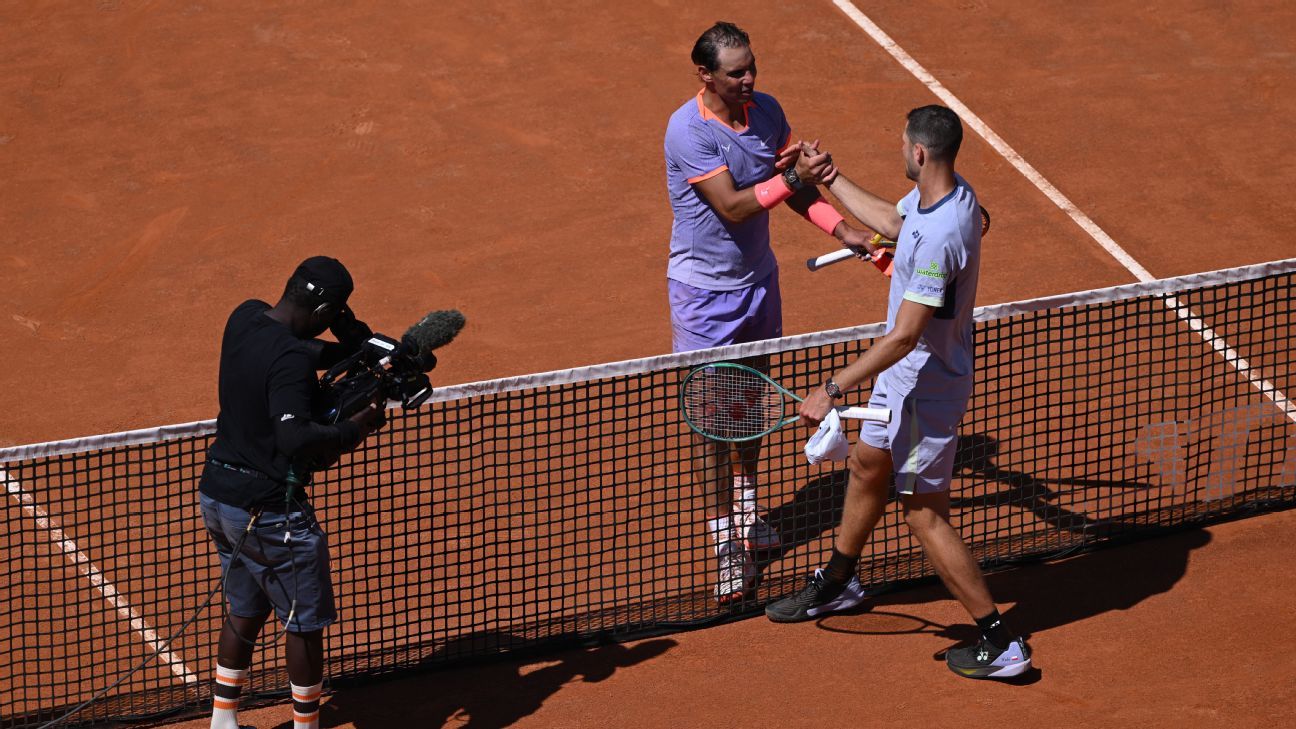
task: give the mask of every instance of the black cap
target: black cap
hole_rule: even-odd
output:
[[[311,293],[330,303],[344,304],[354,289],[353,281],[349,273],[340,261],[334,258],[323,256],[316,256],[307,259],[300,264],[294,273],[294,277],[303,279]]]

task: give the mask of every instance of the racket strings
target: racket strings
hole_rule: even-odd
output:
[[[782,395],[773,384],[753,374],[734,368],[715,368],[698,372],[685,383],[683,397],[684,414],[695,428],[707,435],[727,439],[750,438],[770,431],[781,423],[785,407]]]

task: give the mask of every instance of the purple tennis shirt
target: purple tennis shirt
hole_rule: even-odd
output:
[[[791,142],[791,129],[778,102],[771,96],[757,92],[746,106],[746,126],[736,131],[704,107],[701,91],[671,115],[664,140],[667,185],[674,216],[667,273],[668,278],[701,289],[724,291],[741,289],[765,279],[778,266],[770,245],[767,210],[736,224],[723,220],[692,185],[728,170],[738,189],[748,188],[773,176],[776,154]]]

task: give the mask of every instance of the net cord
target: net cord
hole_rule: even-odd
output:
[[[775,353],[877,337],[885,333],[885,323],[877,323],[742,344],[449,386],[435,390],[427,402],[444,402],[529,389],[646,373],[658,370]],[[1258,264],[993,305],[976,308],[974,317],[977,322],[988,322],[1038,311],[1063,309],[1161,295],[1285,274],[1296,270],[1296,257]],[[0,464],[214,434],[215,419],[11,447],[0,449]],[[1251,371],[1250,365],[1233,351],[1221,351],[1218,337],[1208,330],[1201,335],[1289,418],[1296,422],[1296,406],[1266,379]],[[1201,324],[1199,318],[1168,300],[1166,305],[1195,328]]]

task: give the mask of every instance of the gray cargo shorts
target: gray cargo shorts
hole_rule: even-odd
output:
[[[204,522],[218,553],[225,582],[224,592],[232,615],[249,618],[263,617],[272,609],[289,632],[313,632],[332,624],[337,618],[330,575],[327,537],[315,518],[313,509],[307,505],[286,512],[264,511],[236,554],[232,554],[251,517],[252,512],[214,500],[200,493],[200,506]]]

